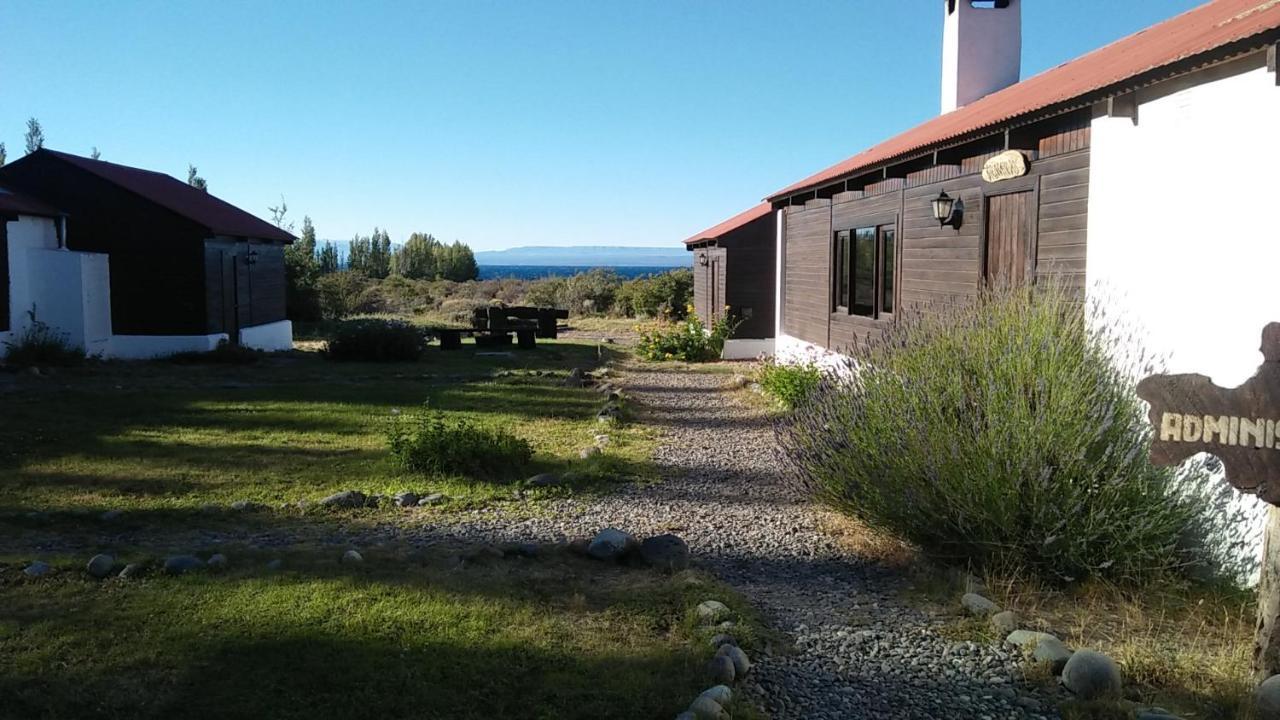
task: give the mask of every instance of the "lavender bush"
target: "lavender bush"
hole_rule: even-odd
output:
[[[1018,567],[1048,579],[1070,581],[1095,576],[1126,582],[1210,567],[1225,560],[1224,545],[1238,519],[1224,510],[1224,496],[1202,465],[1178,470],[1153,467],[1147,460],[1150,431],[1134,389],[1134,375],[1152,369],[1138,344],[1105,318],[1091,318],[1069,292],[1043,287],[989,293],[969,303],[931,307],[899,320],[880,337],[849,349],[855,370],[850,378],[828,377],[804,405],[778,422],[779,442],[796,478],[821,499],[874,527],[909,540],[934,557],[963,565]]]

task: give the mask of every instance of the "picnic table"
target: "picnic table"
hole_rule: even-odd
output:
[[[568,318],[568,311],[551,308],[516,307],[490,307],[477,309],[473,315],[472,328],[444,327],[439,326],[427,328],[429,334],[438,338],[442,350],[461,350],[463,335],[474,337],[477,346],[485,347],[510,346],[514,335],[519,349],[535,349],[537,338],[552,339],[557,338],[557,320]]]

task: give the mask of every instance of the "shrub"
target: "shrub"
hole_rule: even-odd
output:
[[[325,320],[340,320],[362,312],[371,312],[376,310],[376,292],[370,293],[372,282],[361,273],[347,270],[327,274],[320,277],[316,284],[321,313]]]
[[[732,334],[735,326],[728,318],[717,319],[709,331],[691,309],[688,318],[679,322],[661,321],[642,329],[637,348],[639,356],[648,360],[678,360],[692,362],[710,361],[719,359],[726,338]]]
[[[1151,432],[1134,389],[1133,375],[1149,366],[1134,343],[1102,318],[1091,318],[1066,292],[1043,287],[993,293],[967,304],[914,313],[892,325],[880,339],[851,348],[854,373],[849,380],[823,382],[809,402],[777,425],[781,447],[799,481],[827,502],[872,526],[906,539],[942,560],[979,566],[1019,567],[1049,580],[1077,580],[1091,575],[1130,582],[1187,569],[1206,561],[1206,548],[1221,543],[1234,522],[1221,509],[1222,491],[1208,482],[1203,466],[1177,470],[1153,467],[1147,459]]]
[[[389,445],[392,454],[403,467],[414,472],[445,475],[458,475],[480,480],[508,480],[520,476],[532,458],[533,450],[528,442],[504,430],[478,426],[465,419],[455,418],[425,408],[414,424],[394,414],[389,435]]]
[[[767,360],[758,371],[758,380],[763,390],[787,409],[794,409],[799,406],[816,390],[823,378],[822,370],[813,363],[790,365],[777,363],[772,360]]]
[[[426,335],[423,329],[408,322],[376,319],[360,319],[339,323],[328,340],[325,353],[329,359],[340,361],[362,361],[383,362],[414,361],[419,359],[425,350],[427,343]]]
[[[634,279],[622,283],[617,292],[615,309],[617,313],[627,317],[684,319],[693,290],[693,275],[691,270],[682,268],[668,272]]]
[[[16,367],[69,367],[83,364],[86,359],[84,349],[71,343],[67,334],[59,332],[37,318],[34,305],[27,313],[30,322],[15,341],[5,342],[6,351],[4,358],[6,364]]]
[[[172,362],[179,364],[209,364],[244,365],[256,363],[261,357],[262,353],[257,350],[240,345],[233,345],[225,339],[220,341],[214,350],[205,352],[183,352],[170,355],[168,359]]]

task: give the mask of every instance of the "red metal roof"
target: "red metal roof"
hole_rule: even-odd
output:
[[[43,202],[4,187],[0,185],[0,214],[25,215],[56,217],[63,214],[55,208]]]
[[[772,208],[768,202],[763,202],[708,229],[685,240],[684,244],[692,244],[697,242],[715,239],[741,227],[770,213]]]
[[[1092,93],[1183,60],[1280,28],[1280,0],[1215,0],[1049,70],[932,120],[768,196],[770,200],[832,181],[924,148]]]
[[[124,188],[203,226],[216,235],[238,236],[289,243],[296,239],[293,235],[261,219],[206,192],[166,174],[92,159],[45,149],[40,150]]]

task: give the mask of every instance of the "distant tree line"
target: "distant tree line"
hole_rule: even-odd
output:
[[[477,279],[480,273],[471,248],[460,241],[447,245],[424,233],[413,233],[400,247],[394,247],[387,230],[375,228],[369,236],[356,235],[350,243],[345,263],[341,259],[336,245],[330,241],[318,246],[314,224],[309,216],[303,218],[299,239],[285,249],[289,316],[296,320],[316,320],[323,316],[344,314],[339,310],[325,311],[333,298],[346,298],[361,291],[372,281],[380,281],[395,277],[413,280],[444,280],[463,282]],[[292,233],[294,225],[286,219],[287,207],[282,198],[281,204],[270,209],[273,223]]]

